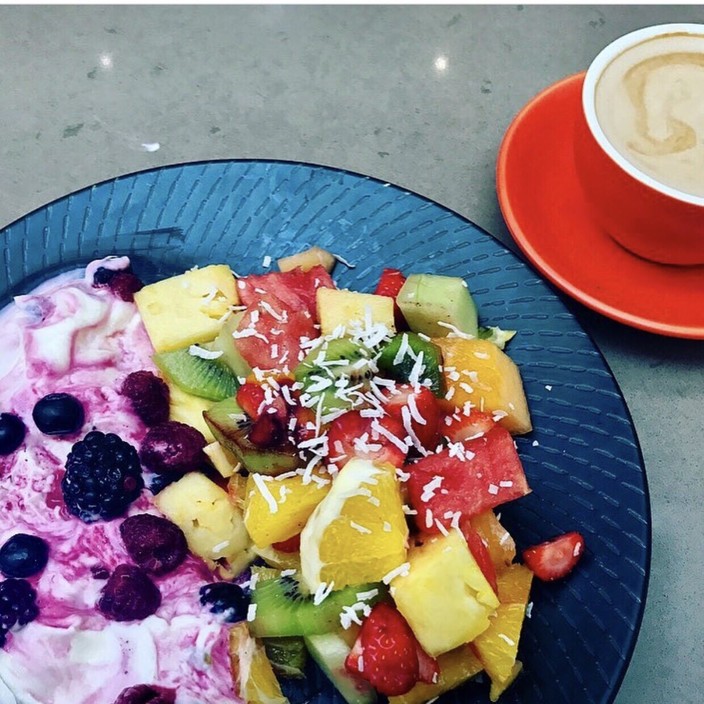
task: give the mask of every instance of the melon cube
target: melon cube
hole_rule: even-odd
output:
[[[443,371],[451,403],[462,409],[467,401],[480,410],[492,414],[497,421],[513,434],[528,433],[532,428],[530,415],[520,373],[517,366],[505,353],[492,343],[486,340],[443,337],[432,340],[441,349],[443,357]]]
[[[459,532],[453,530],[446,536],[441,536],[409,551],[408,558],[410,565],[406,575],[399,575],[391,583],[391,592],[397,607],[409,623],[416,637],[426,652],[432,656],[442,654],[474,639],[491,625],[489,618],[499,606],[499,600],[470,551],[464,538]]]
[[[318,318],[320,322],[322,335],[330,335],[340,326],[344,327],[348,332],[351,325],[355,323],[365,326],[367,320],[373,325],[384,325],[392,336],[395,332],[394,313],[394,299],[390,297],[344,290],[327,288],[319,288],[316,294]]]
[[[146,286],[134,294],[135,302],[153,346],[156,352],[175,350],[194,344],[211,341],[216,337],[231,307],[239,302],[234,275],[227,265],[211,265],[200,269],[190,270],[181,275],[168,278]]]

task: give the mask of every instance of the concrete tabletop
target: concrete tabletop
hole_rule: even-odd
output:
[[[511,238],[496,203],[494,170],[499,142],[515,114],[536,93],[559,78],[584,69],[603,46],[621,34],[646,25],[675,21],[704,22],[704,12],[695,6],[510,6],[150,6],[0,6],[0,227],[58,196],[112,176],[165,164],[215,158],[252,157],[307,161],[344,168],[404,186],[465,215],[511,247]],[[629,404],[643,449],[652,498],[653,554],[649,594],[638,644],[616,702],[620,704],[704,703],[704,461],[704,343],[663,338],[627,328],[573,303],[572,308],[605,355]]]

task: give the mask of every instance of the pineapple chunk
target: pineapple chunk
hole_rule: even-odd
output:
[[[247,481],[244,517],[244,521],[250,536],[257,547],[262,548],[288,539],[300,533],[316,506],[323,500],[330,490],[330,484],[320,485],[315,482],[304,483],[304,477],[300,475],[273,478],[251,474]],[[271,512],[275,504],[276,510]]]
[[[213,403],[212,401],[197,397],[187,393],[174,384],[167,383],[170,393],[170,419],[176,421],[184,423],[193,427],[200,431],[208,443],[214,442],[214,437],[210,429],[205,422],[203,416],[203,412],[211,407]]]
[[[202,474],[195,472],[191,472],[162,490],[154,499],[157,508],[169,519],[183,530],[190,550],[205,560],[214,568],[218,560],[225,560],[232,566],[242,567],[252,556],[244,557],[249,547],[249,540],[241,513],[231,502],[227,492]]]
[[[394,299],[390,297],[329,288],[319,288],[316,293],[318,318],[320,322],[322,335],[330,335],[340,326],[347,328],[354,322],[364,324],[367,319],[371,319],[372,324],[381,324],[387,327],[390,335],[395,334],[394,311]]]
[[[278,259],[277,263],[281,272],[286,272],[299,268],[305,272],[319,265],[324,267],[328,273],[331,273],[336,263],[335,257],[328,251],[319,247],[315,246],[311,248],[290,256]]]
[[[493,343],[485,340],[443,337],[432,340],[442,350],[444,374],[448,390],[452,390],[452,403],[461,408],[468,401],[480,410],[494,414],[500,424],[513,434],[528,433],[532,428],[529,411],[519,370],[513,361]]]
[[[474,639],[491,625],[489,618],[499,606],[499,601],[471,553],[462,535],[453,529],[449,535],[440,537],[410,550],[408,557],[410,567],[406,576],[397,576],[391,583],[392,596],[399,610],[407,620],[420,644],[432,657],[442,654]]]
[[[199,269],[190,270],[181,275],[162,280],[144,287],[134,295],[136,304],[155,351],[159,352],[179,349],[193,344],[211,341],[216,337],[230,308],[239,302],[234,276],[227,265],[212,265]]]
[[[389,704],[424,704],[434,699],[444,693],[454,689],[478,674],[483,668],[482,664],[474,654],[470,645],[466,644],[449,652],[442,654],[437,658],[440,672],[438,682],[431,684],[418,682],[410,691],[403,695],[389,697]]]
[[[205,446],[204,451],[219,474],[224,478],[228,479],[236,472],[239,465],[236,458],[225,448],[219,442],[215,441]]]

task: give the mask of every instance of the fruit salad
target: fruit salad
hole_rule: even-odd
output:
[[[483,673],[487,698],[495,702],[520,674],[519,646],[534,577],[548,581],[565,577],[582,557],[585,542],[576,531],[527,548],[520,554],[495,509],[531,492],[513,438],[533,429],[519,370],[505,349],[514,333],[480,325],[477,309],[465,282],[458,278],[384,268],[374,293],[340,289],[331,277],[337,258],[316,247],[278,261],[280,271],[236,277],[227,264],[211,264],[144,286],[126,257],[109,257],[42,285],[0,313],[0,483],[4,504],[0,522],[0,702],[55,704],[196,704],[212,703],[285,704],[287,680],[304,677],[308,667],[319,667],[348,704],[428,702]]]

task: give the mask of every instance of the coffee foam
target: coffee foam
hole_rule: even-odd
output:
[[[616,150],[637,168],[661,183],[694,196],[704,196],[704,35],[673,33],[649,39],[625,50],[607,65],[597,83],[595,93],[595,108],[598,121],[606,137]]]

